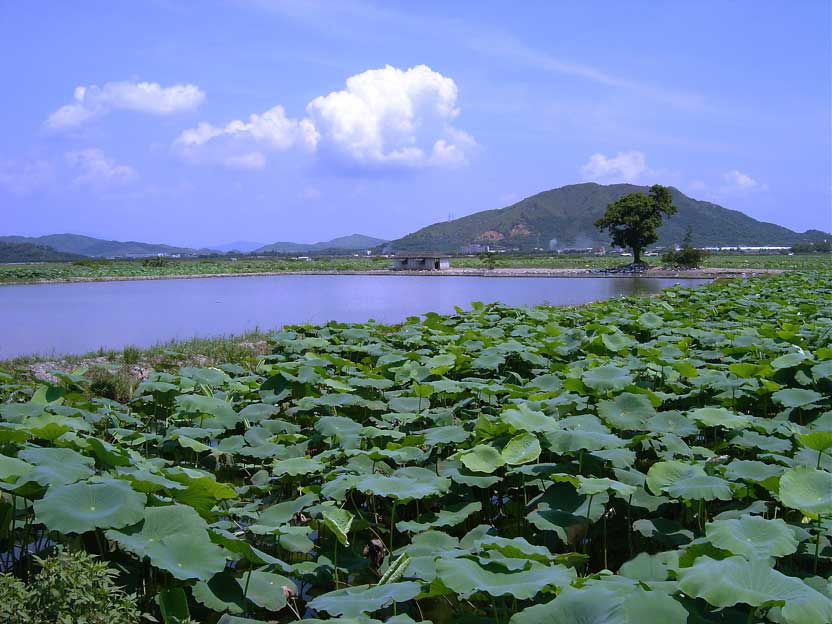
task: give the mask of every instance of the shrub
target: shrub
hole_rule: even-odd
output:
[[[144,267],[159,268],[167,266],[170,262],[169,259],[161,256],[152,257],[146,258],[142,260],[142,266]]]
[[[29,605],[32,598],[32,594],[24,583],[10,574],[0,574],[0,622],[11,624],[27,624],[35,622],[32,615],[29,611]]]
[[[125,346],[122,352],[122,360],[125,365],[133,365],[138,363],[141,357],[141,351],[138,347],[132,346]]]
[[[46,559],[35,557],[41,568],[29,587],[11,575],[0,575],[0,622],[12,624],[74,624],[81,622],[88,624],[138,624],[142,615],[136,605],[135,596],[126,593],[114,583],[115,572],[104,563],[83,552],[71,552],[59,550],[55,555]]]
[[[123,368],[115,372],[111,372],[102,367],[95,367],[90,370],[87,375],[89,382],[89,391],[94,396],[98,396],[124,403],[131,399],[134,390],[135,380],[130,376],[129,371]]]
[[[665,266],[669,266],[687,268],[695,268],[701,265],[706,255],[706,251],[687,245],[678,250],[668,250],[662,254],[662,262]]]

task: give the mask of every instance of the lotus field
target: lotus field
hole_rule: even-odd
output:
[[[7,572],[29,581],[39,568],[34,555],[46,556],[56,545],[93,554],[106,563],[142,611],[166,622],[390,622],[646,624],[761,622],[812,624],[832,623],[832,274],[806,272],[665,291],[660,297],[619,299],[577,308],[517,308],[479,304],[451,316],[427,315],[393,327],[374,324],[291,327],[273,336],[274,354],[259,360],[154,372],[124,405],[92,395],[83,371],[60,375],[55,386],[6,374],[0,387],[0,563]]]

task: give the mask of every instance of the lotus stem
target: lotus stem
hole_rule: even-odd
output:
[[[818,517],[816,528],[816,539],[814,556],[813,569],[813,574],[817,574],[819,554],[821,535],[821,521]]]

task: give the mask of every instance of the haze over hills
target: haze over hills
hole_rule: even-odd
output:
[[[290,253],[317,252],[329,250],[349,250],[356,251],[370,249],[386,243],[386,240],[360,234],[353,234],[316,243],[308,244],[289,242],[276,242],[256,249],[253,253]]]
[[[196,250],[189,248],[158,244],[129,241],[120,241],[104,240],[77,234],[55,234],[37,237],[9,236],[0,236],[0,242],[7,243],[28,243],[39,246],[46,246],[56,251],[90,257],[134,257],[149,256],[161,254],[170,255],[181,254],[192,255],[198,253],[210,253],[210,250]]]
[[[523,250],[576,248],[609,245],[609,238],[595,228],[594,223],[604,212],[608,204],[626,194],[637,192],[647,192],[650,188],[626,184],[601,185],[594,183],[568,185],[539,193],[505,208],[482,211],[458,219],[434,224],[391,242],[390,247],[397,251],[432,250],[454,252],[469,244],[478,243],[492,247]],[[702,246],[746,245],[787,246],[797,242],[817,242],[828,238],[829,234],[816,230],[799,233],[778,225],[759,221],[743,213],[708,202],[696,200],[671,187],[673,202],[679,212],[666,220],[660,231],[659,245],[669,246],[681,242],[689,225],[693,233],[693,245]]]

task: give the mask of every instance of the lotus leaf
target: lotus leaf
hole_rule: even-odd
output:
[[[50,530],[65,533],[82,533],[96,529],[118,528],[137,523],[143,518],[146,496],[133,490],[127,482],[122,480],[106,480],[98,482],[85,482],[50,486],[44,498],[34,502],[34,508],[38,521],[46,525]]]

